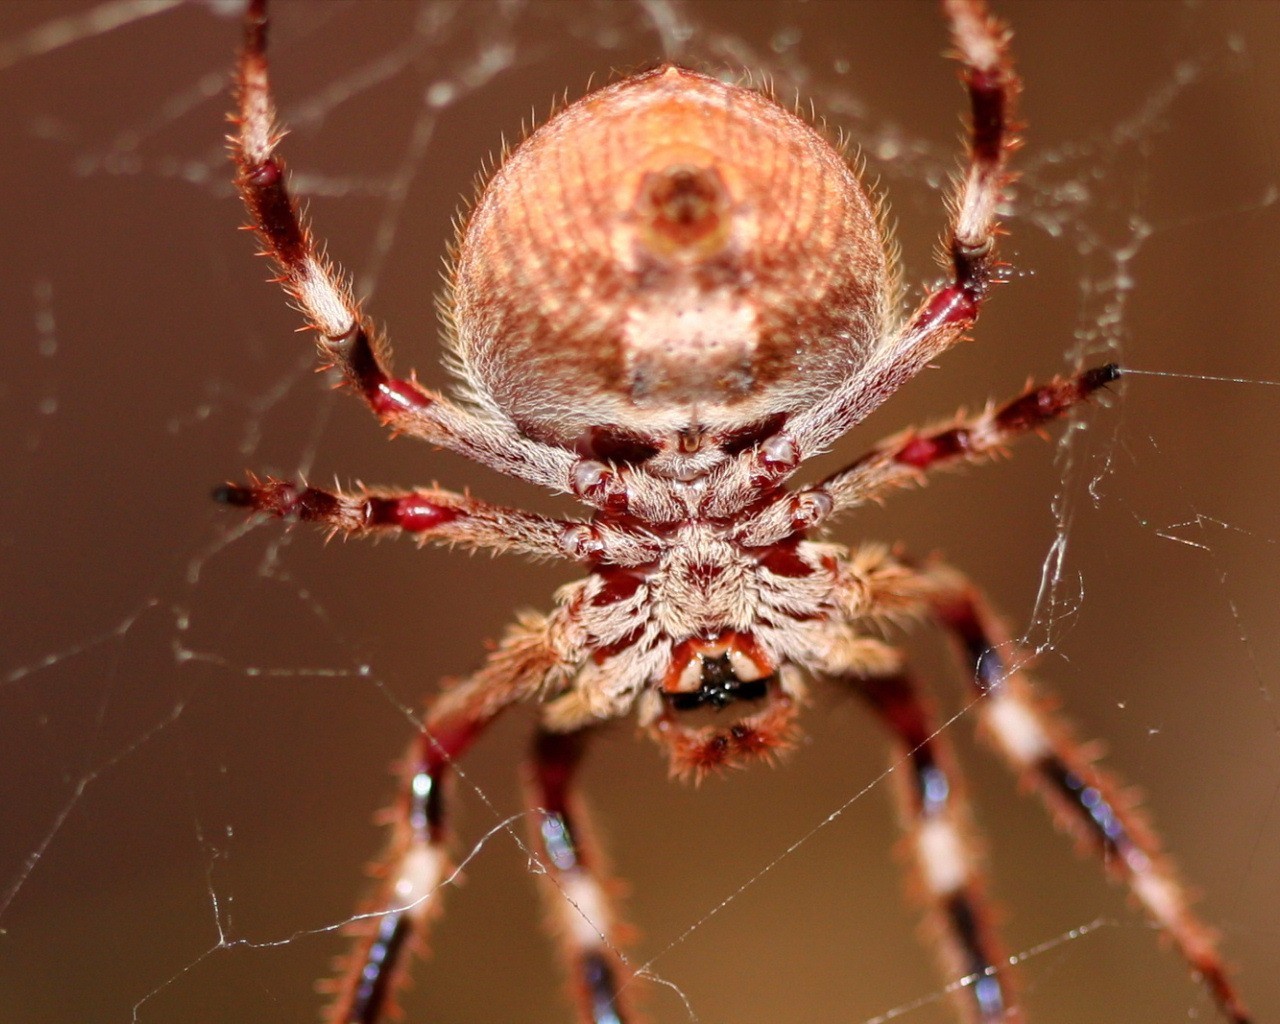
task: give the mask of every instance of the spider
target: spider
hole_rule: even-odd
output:
[[[761,93],[669,64],[629,77],[566,106],[504,156],[462,224],[443,310],[461,401],[391,374],[387,348],[303,219],[286,183],[266,62],[266,0],[249,0],[237,77],[236,184],[279,281],[317,334],[321,356],[387,425],[512,476],[573,495],[592,511],[588,519],[564,522],[440,489],[333,491],[257,477],[218,489],[222,502],[348,535],[407,533],[428,541],[581,562],[587,575],[559,590],[553,612],[521,615],[477,672],[437,696],[409,753],[377,889],[331,989],[328,1021],[375,1022],[390,1013],[413,946],[421,949],[448,871],[450,769],[494,718],[517,702],[537,702],[539,718],[526,773],[545,896],[561,939],[580,1022],[616,1024],[633,1019],[618,921],[574,782],[589,736],[602,724],[631,713],[668,755],[672,775],[696,778],[754,760],[769,760],[793,742],[809,680],[852,690],[887,727],[903,769],[896,797],[918,893],[963,1021],[1010,1024],[1024,1019],[993,925],[973,827],[950,752],[903,654],[883,639],[883,625],[928,619],[951,635],[968,671],[976,714],[991,745],[1044,802],[1056,824],[1101,859],[1173,943],[1231,1022],[1251,1020],[1220,955],[1144,818],[1034,691],[1001,624],[970,581],[939,561],[917,563],[876,544],[848,548],[816,538],[832,518],[942,469],[988,460],[1016,438],[1060,418],[1121,375],[1114,364],[1055,379],[978,414],[892,437],[820,483],[787,486],[802,461],[826,449],[968,332],[1003,268],[994,250],[1016,137],[1011,111],[1020,87],[1008,54],[1008,33],[978,0],[942,0],[971,107],[967,168],[958,182],[944,248],[945,281],[904,317],[893,257],[875,200],[820,130]]]

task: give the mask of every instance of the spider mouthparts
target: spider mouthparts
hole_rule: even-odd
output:
[[[753,760],[762,759],[767,761],[794,744],[796,705],[789,696],[772,689],[766,691],[767,702],[763,708],[725,728],[708,725],[697,727],[666,713],[651,726],[651,735],[666,748],[672,777],[689,779],[700,782],[708,776],[729,768],[738,768]]]

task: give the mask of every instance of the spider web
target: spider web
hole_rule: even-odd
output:
[[[565,511],[557,500],[409,442],[388,443],[358,404],[327,391],[291,315],[250,256],[221,143],[238,4],[109,1],[0,6],[0,75],[4,75],[6,369],[0,382],[6,488],[0,542],[6,601],[0,684],[0,990],[14,1022],[313,1020],[322,976],[363,887],[359,871],[382,842],[370,815],[392,792],[386,766],[404,747],[439,677],[466,673],[517,606],[545,607],[568,571],[395,544],[322,545],[316,532],[247,525],[208,502],[210,486],[246,470],[406,485],[440,480],[499,502]],[[1031,125],[1005,252],[1018,271],[985,311],[975,342],[949,354],[812,470],[832,468],[880,436],[1085,363],[1116,359],[1131,372],[1119,395],[1010,461],[941,480],[840,525],[838,540],[896,539],[917,553],[940,550],[991,590],[1086,736],[1107,738],[1111,765],[1144,789],[1161,831],[1219,928],[1258,1020],[1277,1019],[1280,826],[1277,463],[1280,416],[1276,271],[1280,7],[1253,5],[1006,3]],[[665,57],[768,74],[783,98],[800,92],[849,137],[891,200],[912,299],[930,282],[962,102],[936,10],[920,4],[647,3],[280,4],[272,53],[295,180],[331,247],[393,332],[401,366],[443,386],[432,303],[452,218],[484,158],[561,93]],[[810,739],[780,770],[754,770],[693,790],[667,784],[658,754],[619,726],[594,751],[584,780],[640,933],[627,955],[646,968],[643,1002],[660,1021],[951,1021],[942,984],[916,940],[894,857],[883,738],[850,701],[825,694],[804,717]],[[1032,1020],[1216,1018],[1157,937],[973,742],[959,682],[929,641],[911,644],[962,753]],[[530,718],[516,711],[464,761],[457,819],[467,883],[452,893],[406,1007],[408,1021],[567,1020],[554,951],[541,932],[515,772]]]

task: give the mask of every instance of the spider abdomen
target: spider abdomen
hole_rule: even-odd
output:
[[[693,427],[720,434],[805,406],[862,364],[880,332],[885,296],[886,256],[874,209],[853,170],[820,132],[763,94],[669,65],[595,92],[558,113],[510,153],[481,195],[461,237],[453,285],[455,344],[469,382],[509,414],[528,437],[568,446],[600,424],[625,423],[659,439]]]

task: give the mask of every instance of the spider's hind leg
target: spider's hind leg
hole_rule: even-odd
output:
[[[250,225],[279,272],[277,280],[316,332],[321,360],[339,369],[347,385],[364,399],[373,412],[397,433],[418,437],[506,474],[546,486],[567,488],[571,469],[579,460],[573,453],[529,439],[502,420],[470,409],[418,384],[413,375],[398,378],[391,373],[387,345],[376,333],[352,289],[348,275],[324,255],[324,245],[314,234],[290,190],[284,164],[276,151],[284,133],[278,126],[267,57],[267,0],[249,0],[245,7],[242,46],[235,74],[237,106],[231,118],[235,130],[228,141],[237,170],[235,184],[250,214]]]

